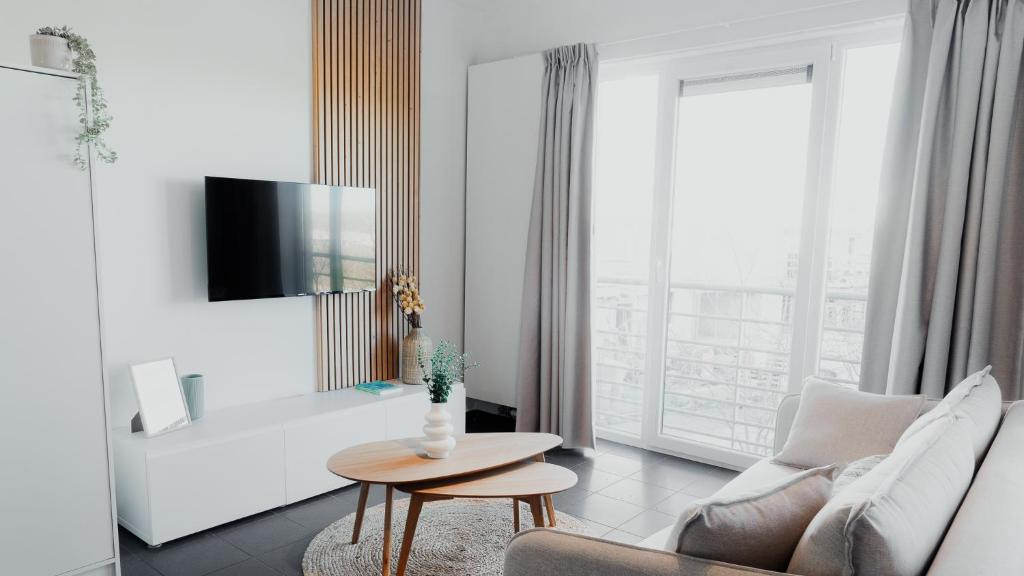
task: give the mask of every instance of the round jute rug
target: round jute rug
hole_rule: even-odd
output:
[[[420,516],[407,569],[406,576],[501,576],[505,548],[513,535],[512,505],[510,500],[457,499],[425,503]],[[302,565],[305,576],[368,576],[381,574],[384,505],[380,504],[366,510],[359,544],[350,544],[355,514],[350,514],[324,529],[312,540],[305,553]],[[396,569],[408,507],[408,499],[395,500],[392,516],[392,570]],[[580,533],[584,532],[584,524],[574,517],[557,511],[557,530]],[[533,528],[532,517],[526,505],[520,505],[521,529]]]

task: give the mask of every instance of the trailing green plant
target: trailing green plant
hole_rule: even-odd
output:
[[[98,159],[106,163],[114,163],[118,156],[105,142],[103,136],[110,125],[112,119],[107,110],[108,106],[102,90],[97,80],[96,56],[87,39],[77,34],[68,26],[39,28],[37,34],[59,37],[66,40],[72,53],[72,71],[79,74],[79,83],[74,100],[79,110],[80,131],[76,138],[75,165],[84,170],[88,165],[88,146],[92,145]],[[88,89],[92,111],[91,118],[86,106],[86,95]]]
[[[427,385],[428,394],[432,403],[446,403],[450,394],[452,385],[463,378],[465,371],[477,366],[477,363],[468,363],[469,355],[460,353],[454,345],[442,339],[431,355],[429,371],[425,365],[425,355],[422,347],[417,347],[417,357],[419,365],[424,374],[423,380]]]

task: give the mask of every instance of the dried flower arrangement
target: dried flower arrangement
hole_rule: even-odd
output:
[[[390,273],[389,278],[392,288],[393,297],[403,315],[413,328],[421,328],[421,315],[424,310],[424,303],[419,293],[417,277],[409,272],[407,268],[399,268]]]

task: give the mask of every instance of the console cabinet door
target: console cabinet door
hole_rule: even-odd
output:
[[[285,426],[287,503],[293,503],[353,483],[328,471],[326,464],[331,455],[343,449],[361,444],[385,439],[385,406],[378,403],[289,424]]]
[[[77,169],[72,162],[78,119],[73,100],[77,84],[74,79],[0,67],[0,329],[0,452],[0,556],[3,574],[58,575],[115,558],[100,331],[90,175]]]

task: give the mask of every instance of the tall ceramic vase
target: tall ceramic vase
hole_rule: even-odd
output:
[[[425,383],[423,379],[424,374],[418,362],[418,349],[422,349],[424,358],[427,362],[433,350],[432,341],[421,328],[412,328],[403,340],[402,353],[402,362],[401,379],[404,384],[417,384],[421,385]]]
[[[420,442],[428,457],[438,459],[448,458],[457,443],[452,435],[453,429],[451,422],[451,416],[447,408],[447,403],[431,403],[430,411],[426,415],[426,424],[423,428],[426,438]]]

